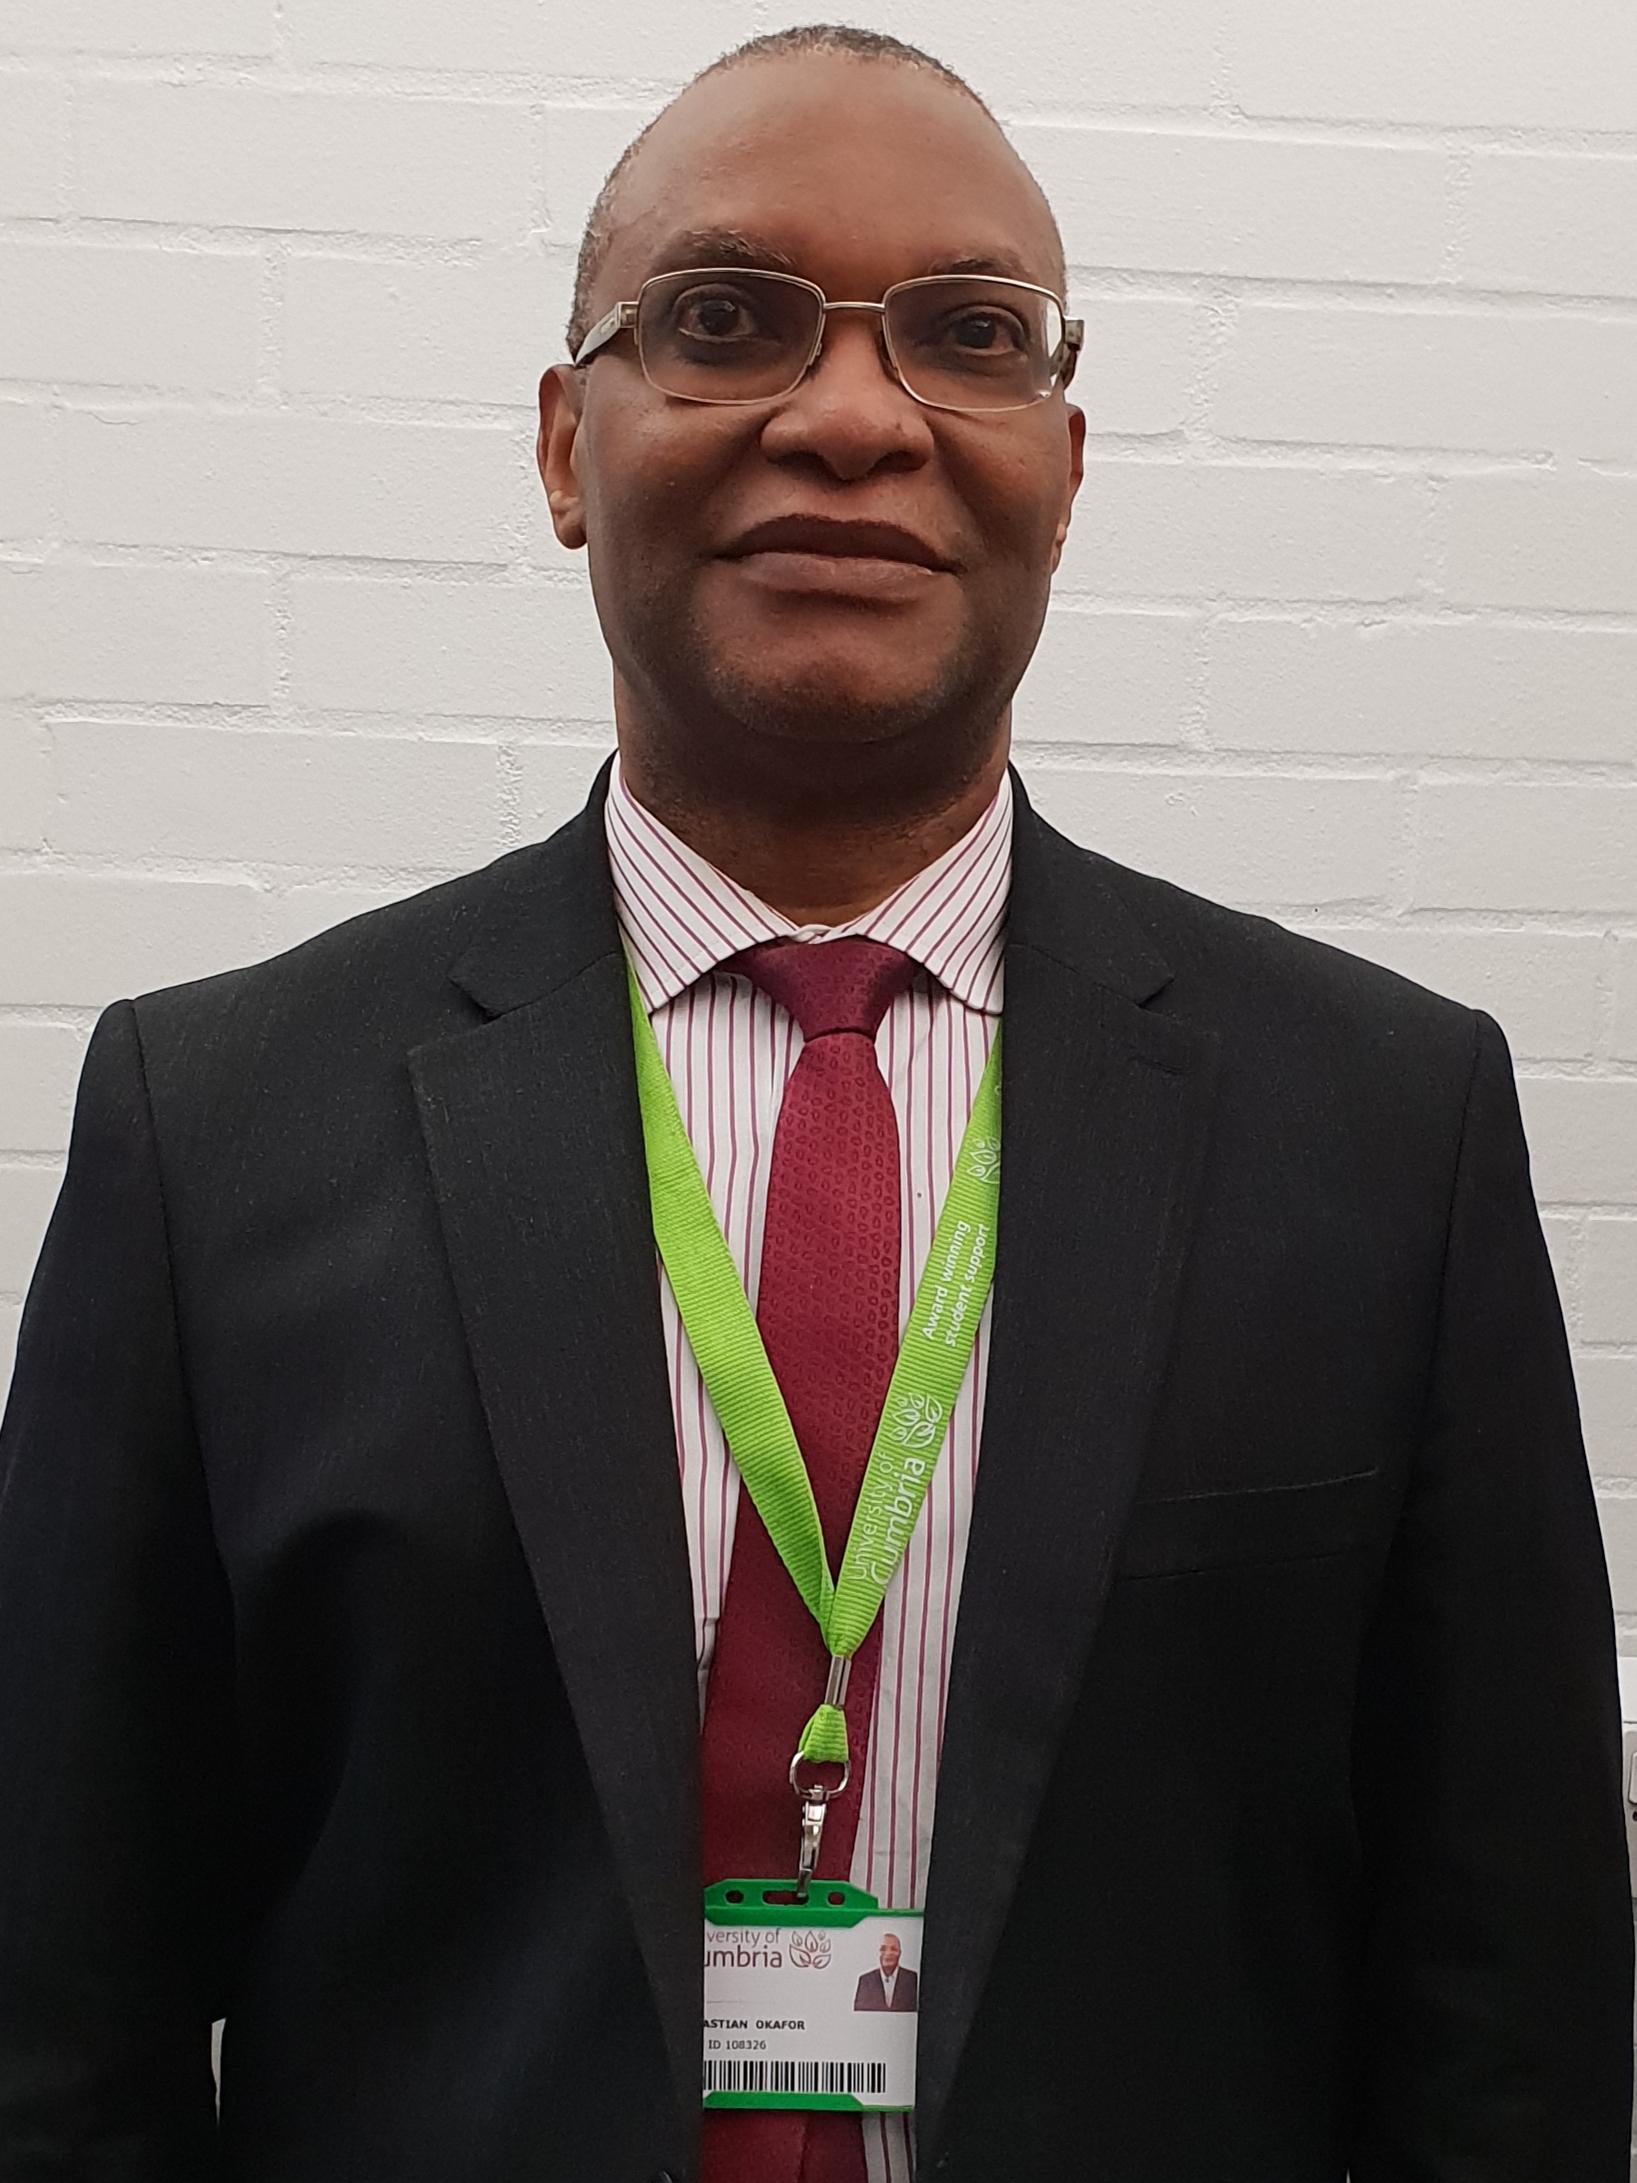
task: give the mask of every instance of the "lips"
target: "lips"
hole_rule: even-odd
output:
[[[754,555],[780,554],[908,563],[936,572],[950,572],[957,564],[916,533],[898,526],[884,523],[795,515],[771,519],[747,530],[723,551],[723,558],[738,560]]]

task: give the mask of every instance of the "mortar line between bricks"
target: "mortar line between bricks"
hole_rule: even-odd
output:
[[[1620,944],[1617,934],[1609,932],[1602,935],[1598,951],[1594,990],[1594,1048],[1600,1055],[1609,1053],[1618,1030],[1618,998]]]
[[[1449,586],[1449,516],[1446,480],[1429,475],[1421,488],[1419,523],[1422,546],[1422,585],[1429,608],[1437,606],[1447,598]]]
[[[145,857],[117,849],[40,853],[0,850],[0,879],[22,877],[41,882],[229,889],[250,895],[318,885],[363,886],[373,889],[410,891],[469,874],[476,866],[470,861],[414,865],[362,862],[312,864],[269,857],[215,857],[198,852]],[[1294,931],[1355,932],[1362,938],[1443,932],[1468,936],[1585,939],[1611,932],[1637,939],[1637,909],[1601,914],[1573,906],[1528,910],[1450,909],[1393,914],[1380,897],[1326,899],[1224,898],[1226,906],[1282,923]],[[1626,1082],[1637,1069],[1637,1057],[1609,1057],[1602,1080]],[[1116,854],[1094,839],[1087,845],[1095,852]],[[531,841],[545,838],[544,830],[527,836]],[[497,843],[488,856],[504,853]]]
[[[1526,1066],[1520,1063],[1518,1073],[1521,1080],[1548,1082],[1609,1082],[1637,1084],[1637,1061],[1605,1057],[1586,1059],[1562,1057],[1529,1061]]]
[[[657,77],[565,76],[534,69],[466,69],[344,60],[295,63],[275,52],[238,54],[176,47],[136,55],[89,44],[5,55],[0,74],[24,77],[72,69],[96,83],[135,88],[270,92],[288,99],[350,97],[376,101],[410,98],[431,102],[514,104],[538,100],[570,112],[633,115],[633,131],[652,109],[682,87],[687,71]],[[992,102],[1003,129],[1149,134],[1159,131],[1222,140],[1436,151],[1454,147],[1623,155],[1637,150],[1637,128],[1475,119],[1400,120],[1380,113],[1331,116],[1259,112],[1223,95],[1231,86],[1213,84],[1207,102],[1127,102],[1092,104],[1015,98]],[[178,85],[176,69],[188,69],[186,82]]]
[[[290,887],[319,884],[418,889],[466,876],[501,852],[497,846],[481,861],[410,865],[387,863],[372,865],[359,860],[313,864],[269,858],[221,857],[181,853],[146,858],[119,850],[54,852],[24,861],[25,852],[0,851],[0,878],[25,876],[38,880],[226,889],[248,896]]]
[[[1369,905],[1352,912],[1346,903],[1324,905],[1322,909],[1287,901],[1271,905],[1272,913],[1301,924],[1371,933],[1417,932],[1595,940],[1611,932],[1617,937],[1637,937],[1637,907],[1610,917],[1577,907],[1526,909],[1483,907],[1414,907],[1397,918],[1384,918]]]
[[[1013,737],[1016,751],[1049,772],[1088,771],[1213,778],[1390,780],[1412,774],[1420,787],[1637,787],[1637,752],[1627,759],[1568,761],[1361,749],[1323,752],[1236,747],[1219,739],[1206,751],[1179,744],[1101,741],[1095,738],[1052,740],[1023,731]]]
[[[1469,235],[1468,211],[1471,197],[1475,155],[1469,146],[1451,148],[1446,164],[1444,198],[1446,223],[1441,271],[1445,282],[1458,282],[1460,266],[1464,261]]]
[[[582,569],[553,567],[522,559],[513,564],[379,559],[322,553],[296,553],[269,549],[74,540],[60,546],[29,546],[13,540],[0,548],[0,573],[44,575],[123,567],[182,571],[199,576],[250,573],[312,578],[316,582],[463,584],[488,589],[551,590],[589,599],[589,585]],[[1545,605],[1491,605],[1408,595],[1388,597],[1230,595],[1219,592],[1115,592],[1059,587],[1052,594],[1053,614],[1200,617],[1231,623],[1310,622],[1330,626],[1474,626],[1617,633],[1637,630],[1637,609],[1594,609]]]
[[[385,561],[338,554],[277,552],[261,548],[196,547],[75,541],[71,547],[36,545],[0,555],[0,572],[47,572],[59,568],[135,566],[181,568],[205,576],[212,571],[274,573],[310,578],[314,584],[353,582],[391,587],[409,584],[527,591],[547,589],[589,600],[589,586],[579,570],[553,570],[528,564],[450,563],[404,559]],[[1467,624],[1619,632],[1637,629],[1637,608],[1495,604],[1428,598],[1420,594],[1385,595],[1374,598],[1342,595],[1228,594],[1215,590],[1125,593],[1066,586],[1053,594],[1053,610],[1140,614],[1206,615],[1236,621],[1309,619],[1337,624]],[[99,556],[96,561],[69,558],[74,551]]]
[[[339,744],[351,742],[389,743],[403,747],[459,745],[498,749],[511,740],[583,751],[600,756],[613,747],[613,719],[519,714],[412,714],[395,710],[374,714],[351,708],[302,707],[285,710],[272,702],[256,713],[236,707],[229,716],[207,706],[192,707],[177,701],[127,702],[101,696],[94,700],[54,699],[38,701],[37,718],[45,729],[67,727],[177,729],[245,738],[297,738]]]
[[[1081,300],[1204,301],[1217,289],[1238,300],[1269,306],[1419,316],[1463,317],[1475,320],[1566,317],[1581,312],[1624,324],[1637,314],[1637,283],[1626,291],[1601,292],[1524,287],[1493,287],[1443,280],[1421,282],[1198,272],[1149,268],[1091,267],[1071,264],[1068,270],[1072,293]]]
[[[472,434],[493,440],[515,434],[532,451],[533,409],[524,403],[464,403],[426,398],[277,389],[248,397],[201,388],[126,380],[98,382],[14,375],[0,377],[0,400],[49,403],[65,416],[118,428],[141,423],[339,425],[401,429],[406,425],[441,435]],[[1568,459],[1603,466],[1618,474],[1637,465],[1637,450],[1584,450],[1565,445],[1478,445],[1217,433],[1202,423],[1149,432],[1088,428],[1088,461],[1185,469],[1321,472],[1328,475],[1535,474]],[[1202,375],[1213,360],[1201,358]]]
[[[379,263],[425,264],[434,267],[481,266],[500,250],[535,249],[544,264],[571,271],[578,245],[577,231],[558,240],[549,224],[505,235],[418,236],[373,229],[285,227],[249,223],[158,220],[76,211],[66,214],[0,216],[0,240],[41,244],[217,249],[232,243],[249,252],[283,241],[294,258],[354,255]],[[1397,304],[1406,309],[1436,304],[1476,315],[1582,308],[1624,317],[1637,308],[1637,288],[1608,291],[1544,288],[1526,281],[1497,286],[1455,278],[1330,276],[1156,265],[1102,265],[1070,250],[1069,281],[1077,293],[1142,294],[1156,298],[1198,295],[1217,283],[1267,302]]]
[[[1637,752],[1628,758],[1535,759],[1504,753],[1407,752],[1363,745],[1323,751],[1239,744],[1220,737],[1207,746],[1188,743],[1179,733],[1150,737],[1051,736],[1031,733],[1027,722],[1013,740],[1016,753],[1049,774],[1083,771],[1208,779],[1379,780],[1411,777],[1418,788],[1530,789],[1637,787]],[[603,754],[613,745],[612,717],[406,712],[321,707],[226,708],[183,701],[126,700],[100,695],[94,699],[55,698],[36,701],[35,718],[41,728],[169,729],[224,737],[403,746],[500,748],[509,743]]]
[[[505,848],[510,849],[520,845],[525,838],[523,803],[523,777],[518,747],[512,739],[506,739],[496,744],[499,812],[498,835]]]
[[[1208,377],[1233,335],[1224,327],[1196,372],[1185,425],[1147,432],[1087,425],[1087,463],[1118,463],[1212,470],[1276,470],[1336,476],[1423,477],[1551,474],[1567,460],[1611,478],[1637,478],[1637,455],[1570,445],[1442,444],[1218,433],[1209,428],[1204,406],[1214,399]],[[178,385],[56,380],[0,375],[0,401],[47,404],[69,418],[92,418],[112,426],[185,421],[216,425],[277,423],[294,434],[304,424],[419,430],[527,439],[532,412],[516,405],[281,390],[270,375],[249,399]],[[266,353],[268,374],[277,372],[277,338]],[[1637,360],[1636,312],[1630,321]]]
[[[212,573],[304,576],[390,583],[403,579],[432,585],[453,584],[496,589],[547,589],[590,597],[589,584],[582,570],[553,568],[527,562],[455,562],[407,559],[383,560],[362,556],[243,547],[76,540],[58,544],[20,545],[16,540],[0,553],[0,572],[39,573],[127,567],[180,570],[206,577]]]
[[[457,268],[481,265],[498,250],[515,250],[533,243],[545,261],[555,249],[536,229],[512,234],[457,236],[410,235],[379,229],[329,229],[236,222],[197,222],[78,211],[63,215],[11,215],[0,217],[0,241],[107,247],[120,246],[217,251],[229,244],[240,246],[233,254],[249,255],[282,241],[293,246],[294,256],[330,257],[339,254],[366,256],[375,263]],[[570,253],[565,245],[559,252],[566,266]]]
[[[1322,752],[1239,746],[1219,740],[1206,749],[1177,739],[1048,738],[1023,731],[1014,737],[1014,752],[1045,774],[1092,773],[1162,779],[1384,782],[1406,780],[1418,788],[1487,788],[1527,789],[1637,787],[1637,754],[1630,759],[1536,760],[1499,755],[1443,756],[1362,748]],[[44,728],[173,729],[196,734],[259,740],[476,748],[527,747],[578,750],[598,759],[614,746],[612,719],[560,718],[538,715],[438,715],[429,727],[427,714],[382,716],[308,706],[290,714],[232,715],[181,704],[100,699],[40,701],[37,718]]]
[[[1053,615],[1123,618],[1207,619],[1222,625],[1298,624],[1344,629],[1472,627],[1610,634],[1637,633],[1637,610],[1488,606],[1410,596],[1378,599],[1225,596],[1219,593],[1116,593],[1061,589],[1052,594]],[[459,585],[488,589],[549,590],[589,599],[589,588],[581,572],[521,565],[358,562],[356,557],[282,554],[246,549],[98,545],[0,556],[0,573],[40,575],[121,568],[181,570],[207,580],[213,573],[310,577],[316,586],[345,583]]]
[[[1336,118],[1249,114],[1242,106],[1230,106],[1220,117],[1201,107],[1090,107],[1010,105],[997,111],[1004,130],[1037,129],[1049,133],[1101,135],[1173,135],[1231,144],[1254,143],[1309,147],[1437,153],[1461,150],[1621,158],[1637,152],[1637,130],[1472,122],[1406,122],[1380,116]],[[621,110],[617,100],[604,110]]]

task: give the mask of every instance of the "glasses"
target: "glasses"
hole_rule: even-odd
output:
[[[774,400],[792,391],[818,359],[830,311],[878,312],[885,356],[896,378],[917,403],[939,409],[991,412],[1028,408],[1070,380],[1083,339],[1083,321],[1066,318],[1064,300],[1042,286],[998,276],[933,275],[889,286],[880,302],[832,301],[810,280],[770,271],[705,267],[660,274],[644,282],[634,300],[617,304],[592,327],[571,361],[581,367],[625,329],[632,329],[643,374],[658,391],[689,401],[744,404]]]

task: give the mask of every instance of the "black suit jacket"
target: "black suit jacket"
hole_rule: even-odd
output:
[[[560,834],[254,967],[109,1007],[86,1058],[67,1174],[21,1326],[0,1504],[0,2183],[639,2183],[694,2174],[701,1990],[695,1669],[688,1570],[600,786]],[[1043,824],[1019,794],[1007,963],[1004,1182],[983,1454],[951,1678],[924,1938],[918,2101],[922,2178],[981,2183],[1006,2175],[1175,2183],[1624,2183],[1631,1963],[1610,1607],[1560,1313],[1532,1199],[1507,1046],[1493,1021],[1367,964],[1088,853]],[[219,2129],[207,2034],[226,2016]]]
[[[901,1968],[895,1975],[892,2002],[888,2004],[884,1974],[878,1969],[866,1972],[859,1979],[855,1996],[854,2012],[899,2013],[918,2013],[918,1977],[915,1972]]]

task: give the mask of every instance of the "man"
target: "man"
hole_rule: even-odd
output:
[[[808,32],[748,50],[686,90],[626,163],[588,236],[573,353],[541,381],[539,460],[559,538],[585,548],[614,671],[620,765],[561,834],[254,968],[110,1007],[87,1055],[66,1180],[21,1329],[0,1534],[0,2180],[90,2183],[617,2183],[1101,2177],[1137,2183],[1614,2183],[1625,2176],[1630,1972],[1611,1617],[1562,1324],[1533,1201],[1506,1041],[1490,1017],[1072,845],[1035,815],[1007,762],[1011,697],[1036,641],[1081,469],[1061,252],[1049,209],[982,106],[935,65],[864,34]],[[878,1616],[836,1652],[825,1733],[844,1718],[853,1775],[796,1779],[825,1813],[814,1879],[926,1918],[914,2118],[699,2112],[702,1882],[794,1875],[801,1809],[785,1776],[826,1652],[728,1452],[657,1238],[644,1135],[670,1094],[785,1400],[835,1570],[892,1362],[1003,1022],[1003,1121],[973,1153],[979,1191],[1003,1173],[995,1286],[959,1250],[932,1265],[969,1352],[958,1388],[891,1426],[939,1452]],[[226,2016],[219,2128],[206,2033]]]
[[[879,1969],[862,1974],[858,1982],[854,2002],[854,2011],[914,2013],[918,2010],[918,1976],[914,1971],[901,1968],[901,1939],[895,1934],[884,1934],[878,1950]]]

